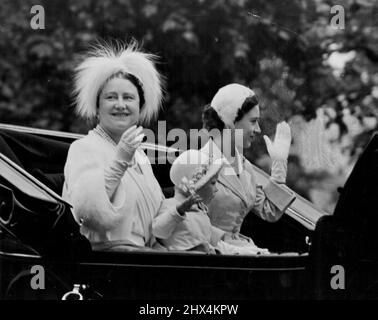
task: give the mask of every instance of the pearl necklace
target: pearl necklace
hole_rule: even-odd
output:
[[[118,146],[117,145],[115,142],[108,134],[100,125],[98,125],[92,130],[100,136],[105,140],[114,146]]]
[[[92,130],[105,140],[115,147],[117,147],[117,145],[115,142],[108,134],[100,125],[98,125]],[[142,173],[141,169],[139,165],[136,161],[133,161],[131,164],[127,163],[128,167],[133,168],[135,168],[137,165],[139,169],[139,172],[137,171],[139,173]]]

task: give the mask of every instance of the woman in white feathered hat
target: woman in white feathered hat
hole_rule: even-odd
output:
[[[286,182],[287,161],[291,140],[291,134],[289,126],[285,121],[277,125],[275,138],[273,142],[266,136],[264,136],[268,151],[272,161],[272,167],[271,178],[268,184],[264,186],[259,185],[255,179],[252,165],[242,154],[244,148],[249,148],[255,136],[261,133],[259,125],[260,112],[258,98],[250,88],[234,83],[225,86],[218,90],[211,103],[205,107],[202,115],[204,128],[215,133],[209,141],[201,150],[215,159],[224,157],[228,160],[219,175],[217,185],[218,191],[209,207],[209,216],[213,225],[227,232],[228,236],[226,238],[229,243],[249,247],[255,253],[256,247],[251,239],[240,234],[240,229],[243,221],[247,214],[252,211],[263,219],[271,222],[278,221],[287,207],[294,199],[293,195],[281,186]],[[224,139],[228,132],[231,139]],[[240,130],[238,136],[236,129]]]
[[[155,56],[140,51],[135,42],[127,46],[120,45],[116,48],[107,45],[95,47],[77,67],[75,71],[75,90],[76,110],[81,117],[97,121],[97,126],[83,138],[76,141],[70,147],[64,172],[65,176],[63,196],[72,206],[75,219],[80,225],[81,231],[90,241],[94,250],[121,250],[130,246],[147,247],[153,245],[154,239],[151,233],[151,223],[159,208],[164,197],[152,170],[150,163],[140,146],[144,136],[141,125],[150,123],[158,113],[162,100],[162,80],[154,64]]]

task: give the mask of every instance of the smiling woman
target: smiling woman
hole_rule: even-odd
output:
[[[140,101],[138,91],[135,85],[129,80],[121,74],[120,77],[116,77],[108,81],[100,94],[98,112],[99,124],[110,136],[117,144],[120,139],[121,135],[130,127],[137,124],[139,120],[140,108]]]
[[[64,171],[65,179],[62,197],[72,204],[75,220],[80,226],[81,233],[89,239],[94,250],[129,250],[134,247],[154,247],[155,240],[151,233],[151,222],[157,213],[163,199],[162,191],[152,171],[150,163],[140,146],[144,136],[141,125],[150,122],[157,114],[161,105],[162,93],[160,76],[153,63],[155,56],[138,51],[136,43],[121,47],[117,49],[108,46],[96,47],[76,69],[75,94],[78,113],[84,118],[97,120],[97,126],[83,138],[76,141],[70,146]]]
[[[264,186],[258,184],[256,180],[254,170],[250,162],[242,155],[243,149],[251,146],[254,136],[261,133],[258,121],[260,117],[259,103],[256,95],[251,89],[239,84],[230,84],[221,88],[214,97],[210,105],[206,106],[203,113],[203,125],[208,130],[217,129],[221,130],[228,129],[234,132],[237,128],[243,132],[243,139],[235,139],[236,135],[230,135],[235,138],[226,143],[222,137],[222,130],[215,136],[201,150],[215,159],[225,157],[226,164],[219,174],[217,186],[219,191],[215,194],[215,198],[209,206],[209,214],[212,224],[227,233],[225,241],[234,245],[249,249],[254,252],[262,250],[253,243],[252,239],[240,234],[240,229],[244,219],[248,213],[252,211],[266,221],[274,222],[280,219],[288,206],[295,199],[292,194],[285,192],[285,188],[280,187],[279,184],[284,184],[286,179],[287,165],[287,159],[291,141],[291,133],[289,125],[285,122],[278,124],[274,143],[268,137],[264,136],[268,151],[272,159],[272,174],[269,183]]]

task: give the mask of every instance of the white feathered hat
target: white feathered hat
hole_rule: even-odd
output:
[[[255,96],[254,91],[247,87],[236,83],[233,83],[220,88],[213,98],[210,105],[217,113],[222,121],[230,128],[234,128],[234,122],[237,116],[238,111],[242,106],[247,97]]]
[[[74,93],[77,113],[84,118],[92,119],[96,116],[97,108],[97,99],[100,92],[109,78],[116,74],[121,72],[130,74],[137,78],[142,86],[145,102],[141,109],[139,121],[141,123],[147,124],[158,114],[162,101],[162,77],[156,69],[154,62],[157,56],[139,51],[137,44],[135,41],[126,46],[122,45],[117,48],[109,45],[101,45],[95,46],[84,61],[79,64],[75,70],[75,86]]]

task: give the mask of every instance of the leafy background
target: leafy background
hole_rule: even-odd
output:
[[[238,82],[254,88],[260,97],[263,117],[262,128],[266,134],[273,135],[276,123],[282,120],[291,121],[294,139],[290,159],[288,185],[331,213],[337,199],[336,187],[343,184],[358,155],[377,126],[378,74],[378,2],[374,0],[314,1],[296,0],[115,0],[38,1],[45,8],[45,30],[34,30],[30,27],[31,7],[36,4],[33,0],[3,0],[0,5],[0,122],[57,130],[86,133],[88,126],[74,115],[70,93],[72,88],[72,71],[78,60],[78,55],[97,39],[114,40],[128,40],[134,38],[143,43],[143,48],[161,56],[159,69],[167,77],[167,91],[163,110],[158,120],[166,120],[169,128],[201,128],[201,112],[204,105],[210,102],[219,87],[232,82]],[[247,157],[268,171],[269,161],[261,138],[252,149],[247,151]],[[345,8],[345,30],[336,29],[330,23],[332,18],[331,7],[337,4]]]

